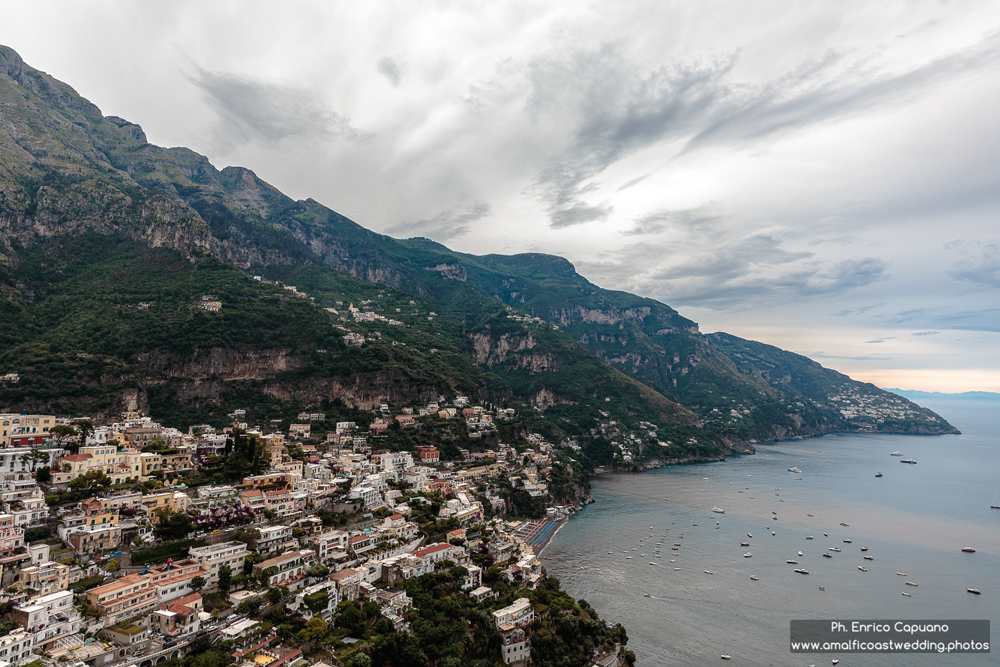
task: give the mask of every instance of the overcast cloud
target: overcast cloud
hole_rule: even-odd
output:
[[[1000,389],[1000,92],[1000,4],[993,2],[637,2],[620,5],[561,1],[332,3],[324,2],[41,2],[0,5],[0,43],[13,47],[31,64],[69,83],[106,112],[140,123],[153,143],[189,146],[221,166],[244,165],[295,198],[312,197],[377,231],[401,237],[425,236],[470,253],[549,252],[565,256],[597,284],[661,299],[710,330],[725,330],[809,354],[828,365],[879,384],[931,390]]]

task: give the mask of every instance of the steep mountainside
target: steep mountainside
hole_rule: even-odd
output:
[[[438,328],[421,334],[432,337],[435,353],[448,348],[457,359],[447,379],[427,377],[422,387],[458,386],[460,376],[486,394],[524,401],[568,420],[599,405],[625,418],[693,425],[698,418],[672,401],[690,407],[717,441],[738,442],[859,429],[934,433],[954,430],[942,419],[890,394],[853,381],[801,357],[722,334],[708,336],[698,333],[697,325],[660,302],[593,286],[563,258],[541,255],[471,257],[424,239],[396,240],[370,231],[312,200],[294,201],[243,168],[215,169],[206,158],[184,148],[165,149],[149,144],[139,125],[103,114],[68,86],[24,64],[14,51],[0,46],[0,262],[7,264],[6,309],[37,324],[8,340],[19,350],[37,344],[48,335],[53,342],[71,329],[69,320],[52,320],[52,307],[35,304],[32,294],[45,292],[42,303],[67,302],[60,288],[72,289],[72,280],[53,282],[52,265],[45,259],[71,237],[112,236],[141,264],[139,247],[171,249],[174,263],[199,267],[218,260],[269,279],[297,285],[327,308],[373,289],[371,282],[400,290],[394,298],[409,308],[401,294],[412,294]],[[202,376],[199,364],[183,366],[177,358],[160,364],[143,362],[149,384],[163,374]],[[134,365],[142,354],[158,360],[170,337],[162,345],[131,339],[121,357]],[[202,329],[191,325],[188,354],[232,355],[234,348],[201,342]],[[60,260],[68,278],[77,279],[83,269],[70,258]],[[835,396],[861,401],[857,412]],[[122,309],[102,312],[114,321],[126,314]],[[247,350],[260,348],[259,341],[238,341]],[[272,372],[292,372],[282,360]],[[34,283],[21,277],[40,270]],[[181,307],[162,294],[157,301]],[[27,394],[15,405],[28,406]]]

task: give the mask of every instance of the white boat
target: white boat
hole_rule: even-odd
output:
[[[863,558],[866,560],[873,561],[874,559],[873,557],[869,555],[865,555]]]
[[[832,555],[824,552],[822,555],[823,557],[832,558]]]
[[[810,571],[800,568],[793,570],[798,573],[808,575]]]
[[[758,581],[759,579],[760,578],[755,575],[751,575],[750,578],[751,580]]]
[[[752,557],[753,554],[749,552],[745,552],[743,556],[744,558],[748,558]]]
[[[918,462],[913,459],[902,459],[900,462],[902,463],[915,464]]]
[[[902,592],[902,595],[908,597],[912,597],[911,594],[904,592]]]
[[[850,539],[844,539],[843,542],[846,543],[852,543],[852,540]]]
[[[860,566],[859,564],[858,569],[862,571],[867,572],[867,570],[864,566]]]
[[[899,572],[895,573],[899,576],[907,576],[906,573]]]
[[[793,467],[788,469],[789,472],[797,473],[801,473],[802,471],[797,467]]]
[[[752,534],[751,533],[747,533],[748,537],[751,538],[752,538]]]
[[[728,654],[723,654],[720,656],[722,660],[730,660],[731,658],[732,657]]]
[[[797,552],[799,557],[803,556],[803,552],[801,550]]]
[[[709,570],[705,570],[703,571],[707,574],[713,574],[713,572]]]
[[[829,551],[838,552],[838,553],[841,552],[841,549],[836,547],[832,547],[828,549]]]
[[[788,559],[790,560],[786,560],[786,563],[791,564],[798,564],[796,560]]]
[[[713,507],[712,510],[713,512],[722,514],[725,513],[725,510],[721,508],[717,507]]]
[[[891,453],[891,456],[903,456],[903,454],[901,452],[897,451]]]
[[[807,540],[811,540],[815,538],[812,536],[807,536],[806,538]]]

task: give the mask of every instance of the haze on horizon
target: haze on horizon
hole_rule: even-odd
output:
[[[659,299],[700,323],[703,331],[722,330],[805,354],[827,366],[880,386],[943,392],[1000,391],[1000,20],[1000,3],[636,2],[623,7],[571,2],[429,2],[339,3],[43,1],[0,5],[0,42],[17,50],[27,63],[65,81],[105,112],[141,124],[152,144],[189,147],[222,166],[244,165],[292,197],[315,199],[369,228],[398,237],[425,236],[472,254],[544,252],[566,256],[594,283]]]

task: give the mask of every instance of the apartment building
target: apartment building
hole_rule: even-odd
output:
[[[26,664],[33,661],[32,648],[34,641],[34,636],[22,630],[17,630],[5,636],[0,638],[0,663],[9,663],[16,666]]]
[[[134,574],[125,576],[111,583],[88,590],[86,594],[88,602],[102,612],[106,619],[106,623],[110,625],[134,616],[146,613],[154,608],[159,602],[155,588],[151,584],[148,576]]]
[[[16,525],[14,516],[5,513],[0,515],[0,556],[20,548],[25,545],[24,538],[24,528]]]
[[[534,613],[533,608],[529,599],[523,597],[517,599],[509,606],[491,613],[498,630],[508,627],[520,627],[530,624],[534,618]]]
[[[189,557],[199,562],[202,568],[206,572],[205,577],[207,584],[212,584],[218,581],[219,568],[224,565],[228,565],[234,574],[241,572],[243,568],[247,552],[247,545],[242,542],[231,541],[223,543],[191,549],[189,551]]]
[[[2,414],[0,418],[0,446],[9,447],[11,435],[24,435],[47,434],[56,423],[55,417],[51,415],[36,415]]]
[[[293,530],[291,526],[277,525],[264,527],[259,529],[259,536],[256,541],[257,552],[263,555],[284,551],[284,548],[292,538]]]
[[[341,530],[329,530],[313,537],[309,540],[309,544],[317,553],[318,557],[321,563],[334,555],[332,554],[346,551],[349,539],[349,534]]]
[[[293,589],[298,588],[305,577],[306,570],[316,563],[316,553],[311,550],[303,550],[281,555],[264,561],[253,566],[253,575],[259,578],[264,577],[267,581],[261,580],[267,586],[284,586]]]
[[[52,561],[47,561],[39,564],[23,568],[19,571],[19,583],[23,589],[37,595],[47,595],[67,590],[70,582],[70,566]]]
[[[171,561],[160,567],[148,568],[148,576],[152,585],[156,590],[159,603],[163,603],[192,594],[191,582],[194,578],[199,576],[207,580],[206,572],[197,560],[189,559],[177,561]]]
[[[199,614],[203,609],[203,600],[200,593],[192,593],[158,609],[149,616],[149,626],[151,630],[155,630],[169,636],[179,636],[199,632],[201,624]]]

